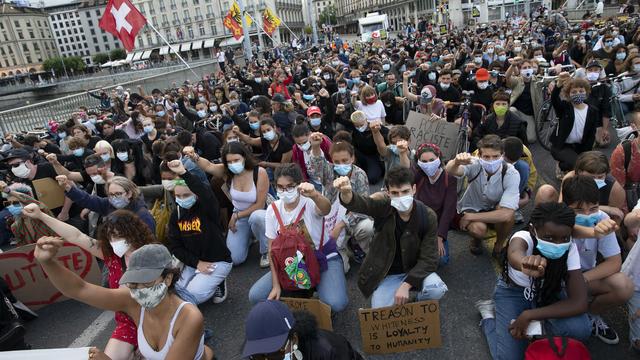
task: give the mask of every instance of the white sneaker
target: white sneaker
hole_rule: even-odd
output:
[[[476,309],[480,312],[482,319],[495,318],[495,302],[492,300],[479,300],[475,303]]]
[[[226,300],[228,292],[226,286],[226,277],[225,280],[221,283],[220,283],[213,296],[212,300],[214,304],[218,304],[223,302]]]
[[[268,268],[270,265],[270,261],[268,255],[269,254],[262,254],[260,260],[260,268]]]

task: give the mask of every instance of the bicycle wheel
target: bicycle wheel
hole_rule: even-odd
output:
[[[546,150],[550,150],[551,146],[550,137],[555,131],[557,127],[558,121],[555,112],[551,103],[551,101],[545,101],[540,112],[539,119],[536,119],[536,132],[537,138],[541,146]]]

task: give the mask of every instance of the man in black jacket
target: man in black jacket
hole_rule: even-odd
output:
[[[201,156],[212,162],[218,160],[220,157],[221,142],[217,137],[200,126],[192,133],[185,131],[180,132],[177,136],[177,140],[180,145],[184,147],[189,146],[193,146],[197,153]]]

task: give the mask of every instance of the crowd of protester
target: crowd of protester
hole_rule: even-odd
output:
[[[492,299],[475,299],[491,356],[495,359],[522,359],[530,340],[529,327],[537,322],[547,334],[617,344],[620,336],[600,315],[614,306],[628,305],[631,347],[640,351],[640,285],[637,273],[621,273],[623,256],[632,250],[640,224],[640,145],[638,137],[620,142],[612,128],[612,90],[615,86],[631,133],[640,129],[640,113],[635,111],[640,99],[640,23],[637,17],[567,21],[562,13],[537,8],[531,16],[513,16],[504,21],[441,32],[439,27],[422,19],[397,37],[371,44],[334,42],[308,50],[279,52],[240,67],[222,54],[216,58],[220,69],[199,81],[169,84],[165,88],[101,90],[89,93],[100,103],[89,102],[68,118],[49,122],[46,136],[6,134],[2,163],[4,208],[0,213],[0,241],[4,246],[37,243],[35,255],[52,283],[64,294],[98,308],[115,311],[116,328],[105,349],[91,348],[91,359],[128,359],[136,353],[147,359],[212,359],[216,351],[204,343],[208,333],[198,304],[227,300],[227,278],[236,266],[260,266],[265,274],[247,289],[253,309],[248,315],[243,357],[255,359],[361,359],[361,355],[341,336],[320,329],[306,313],[293,314],[278,300],[282,297],[317,297],[338,314],[350,303],[345,275],[358,263],[357,286],[373,309],[423,300],[446,300],[447,287],[437,270],[461,265],[449,253],[450,230],[468,234],[471,254],[492,258],[502,266]],[[409,110],[423,114],[424,121],[447,121],[462,124],[461,114],[468,111],[468,150],[447,159],[436,143],[412,144],[414,133],[404,124]],[[103,264],[103,286],[85,282],[55,260],[55,254],[66,241],[87,250]],[[541,186],[530,145],[549,140],[559,182]],[[535,129],[543,92],[547,92],[559,121],[550,139],[536,139]],[[33,189],[34,180],[52,178],[64,189],[64,203],[49,209]],[[260,253],[260,263],[244,264],[253,250]],[[595,149],[615,145],[611,158]],[[486,256],[483,243],[494,238]],[[467,110],[462,103],[467,98],[475,105]],[[619,82],[606,80],[621,75]]]

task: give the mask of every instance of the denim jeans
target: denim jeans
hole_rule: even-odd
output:
[[[343,262],[340,256],[335,256],[327,260],[327,270],[321,273],[321,279],[316,289],[320,300],[331,307],[332,312],[339,312],[345,309],[348,303],[348,299],[345,275],[344,276]],[[255,283],[251,288],[249,292],[249,299],[252,304],[256,303],[267,298],[272,289],[272,275],[269,271]]]
[[[256,210],[248,217],[241,218],[236,221],[236,232],[229,230],[227,236],[226,243],[231,255],[234,266],[241,264],[246,260],[251,242],[251,235],[258,239],[260,246],[260,253],[264,255],[267,251],[267,239],[265,235],[265,210]]]
[[[215,269],[211,274],[206,274],[199,272],[195,268],[185,265],[182,271],[181,277],[176,284],[176,292],[178,296],[184,300],[197,305],[206,301],[212,297],[217,287],[226,279],[232,268],[233,264],[228,262],[215,262]]]
[[[519,191],[522,195],[523,192],[527,187],[528,182],[530,173],[530,167],[528,163],[526,161],[522,160],[517,160],[513,165],[520,175]]]
[[[495,308],[495,318],[482,319],[481,326],[487,340],[493,360],[516,359],[521,360],[528,344],[528,340],[518,340],[512,337],[508,328],[512,320],[516,320],[523,311],[536,307],[534,303],[525,299],[522,287],[507,285],[504,280],[499,279],[496,285],[494,294]],[[544,333],[556,336],[566,336],[583,341],[588,339],[591,335],[591,322],[585,313],[573,317],[556,319],[547,319],[543,321]],[[567,297],[563,292],[562,297]]]
[[[394,304],[396,292],[407,276],[406,274],[394,274],[385,277],[373,293],[371,300],[371,308],[378,308],[390,306]],[[433,272],[424,279],[422,284],[422,288],[417,295],[416,301],[433,300],[438,300],[442,298],[448,290],[447,286],[435,272]]]

